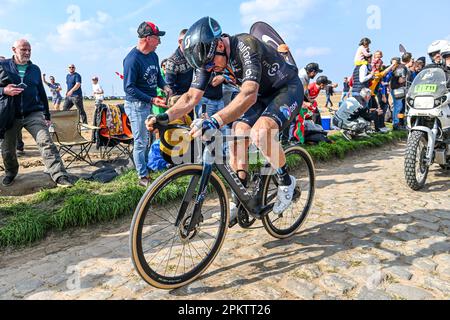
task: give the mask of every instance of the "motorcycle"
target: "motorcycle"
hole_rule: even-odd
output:
[[[417,191],[421,189],[425,186],[430,167],[435,163],[440,165],[442,169],[447,170],[450,168],[450,93],[447,87],[447,77],[445,71],[440,68],[430,68],[422,71],[416,78],[409,89],[406,97],[407,115],[407,126],[409,133],[408,142],[406,151],[404,168],[406,181],[408,185],[412,190]]]

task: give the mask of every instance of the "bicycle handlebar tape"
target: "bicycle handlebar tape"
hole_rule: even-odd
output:
[[[163,113],[156,116],[157,123],[161,125],[166,126],[169,124],[169,117],[167,113]]]

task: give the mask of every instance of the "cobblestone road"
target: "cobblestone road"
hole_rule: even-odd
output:
[[[425,192],[412,192],[404,185],[403,170],[403,144],[371,152],[362,156],[354,156],[342,161],[319,165],[318,171],[318,189],[313,212],[300,234],[284,242],[271,238],[259,224],[254,230],[232,229],[216,261],[199,281],[187,287],[169,292],[154,289],[145,284],[135,273],[129,258],[128,243],[129,218],[112,225],[73,231],[64,235],[53,235],[35,247],[13,252],[2,252],[0,263],[0,299],[311,299],[450,299],[450,175],[433,166]]]

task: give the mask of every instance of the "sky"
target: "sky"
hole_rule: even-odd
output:
[[[450,3],[446,0],[434,0],[429,7],[424,2],[399,0],[335,0],[240,0],[212,1],[158,0],[131,0],[127,1],[109,0],[48,1],[14,0],[0,0],[0,55],[12,57],[11,46],[15,39],[26,38],[32,43],[32,60],[47,76],[52,75],[66,88],[65,80],[68,65],[74,63],[83,78],[83,95],[91,95],[91,76],[98,76],[107,95],[123,96],[123,82],[114,72],[122,72],[123,59],[137,43],[137,26],[144,21],[153,21],[162,30],[167,32],[156,52],[161,60],[168,57],[176,50],[179,31],[190,26],[203,16],[210,16],[219,21],[224,32],[231,34],[248,32],[255,21],[264,21],[272,25],[289,45],[298,65],[303,67],[310,62],[318,62],[326,75],[333,81],[340,84],[344,76],[352,75],[355,52],[361,38],[368,37],[372,40],[371,51],[382,49],[387,63],[392,56],[399,56],[399,43],[403,44],[416,57],[425,56],[428,45],[436,39],[450,39],[449,19]]]

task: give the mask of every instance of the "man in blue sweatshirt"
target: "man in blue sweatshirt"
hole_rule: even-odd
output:
[[[139,37],[138,46],[133,48],[124,60],[124,90],[126,94],[125,105],[125,111],[130,120],[135,141],[134,146],[134,160],[139,177],[139,185],[147,187],[149,183],[147,163],[149,143],[149,134],[145,124],[146,118],[151,114],[152,104],[163,108],[167,108],[165,101],[157,96],[157,88],[163,89],[167,96],[172,96],[172,91],[163,78],[160,71],[159,58],[155,52],[158,46],[161,42],[160,37],[166,35],[156,25],[150,22],[143,22],[139,27],[137,32]]]
[[[1,147],[5,168],[6,175],[1,184],[6,187],[12,185],[19,170],[16,151],[17,141],[17,134],[24,128],[33,136],[43,158],[45,166],[51,177],[59,186],[71,186],[71,182],[65,169],[59,153],[50,136],[48,126],[50,119],[49,107],[46,93],[44,88],[40,69],[30,61],[31,55],[31,44],[26,40],[22,39],[15,42],[13,49],[14,57],[0,62],[0,111],[9,108],[9,113],[1,117],[7,116],[8,121],[0,126],[0,131],[4,131],[4,140]]]

